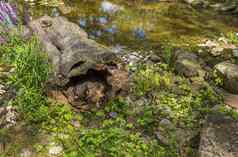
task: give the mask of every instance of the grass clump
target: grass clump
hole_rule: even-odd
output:
[[[44,86],[48,78],[49,70],[49,65],[47,62],[47,58],[44,53],[43,53],[39,43],[35,37],[30,38],[32,39],[26,40],[22,39],[19,34],[11,34],[7,36],[8,41],[0,48],[1,54],[1,59],[5,64],[9,64],[15,68],[8,80],[8,84],[16,89],[16,97],[11,103],[16,106],[21,113],[25,120],[31,123],[36,123],[44,121],[47,117],[48,113],[48,102],[46,97],[44,96],[43,91]]]
[[[15,86],[15,87],[20,88],[24,87],[27,88],[34,88],[39,89],[43,88],[44,85],[48,78],[49,70],[49,64],[47,63],[47,59],[46,55],[42,51],[39,43],[35,37],[33,37],[29,40],[28,41],[24,41],[20,36],[14,35],[16,36],[10,37],[8,43],[3,45],[1,48],[1,52],[3,53],[2,59],[3,59],[15,67],[14,73],[13,74],[10,78],[9,82]]]
[[[165,63],[169,65],[170,66],[172,66],[173,52],[173,47],[170,45],[166,45],[164,48],[163,52],[163,56]]]

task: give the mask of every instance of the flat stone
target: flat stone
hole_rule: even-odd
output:
[[[230,117],[225,117],[222,115],[212,115],[207,118],[207,121],[201,132],[201,137],[199,151],[200,157],[237,157],[238,155],[238,121],[228,118]]]

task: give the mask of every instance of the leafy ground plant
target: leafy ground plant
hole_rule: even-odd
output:
[[[227,37],[230,42],[234,44],[238,44],[238,34],[233,32],[231,32],[227,34]]]
[[[50,66],[47,62],[47,58],[42,51],[40,45],[34,37],[27,41],[23,40],[19,35],[9,36],[7,43],[0,47],[1,57],[1,62],[14,66],[14,70],[9,78],[9,85],[16,89],[16,97],[12,99],[10,104],[15,105],[22,116],[22,120],[29,126],[38,124],[36,129],[43,132],[56,143],[63,147],[62,157],[100,157],[104,156],[109,157],[180,157],[180,143],[179,136],[177,136],[178,130],[187,131],[185,130],[199,131],[203,120],[206,115],[211,112],[211,108],[215,105],[222,104],[220,97],[213,90],[210,86],[205,84],[201,89],[195,91],[191,88],[191,84],[186,78],[173,74],[169,68],[169,64],[145,65],[140,65],[137,71],[134,75],[134,89],[130,96],[137,100],[142,98],[147,101],[141,104],[136,101],[127,101],[126,99],[120,98],[111,101],[103,106],[93,109],[89,112],[79,113],[77,114],[71,111],[71,108],[64,104],[58,104],[50,102],[44,93],[44,89],[50,70]],[[33,144],[36,152],[41,153],[47,152],[47,145],[45,146],[39,142]],[[14,151],[16,155],[22,149],[19,144]],[[0,135],[7,136],[7,130],[0,130]],[[227,110],[221,108],[221,112],[227,113]],[[229,111],[229,114],[235,117],[234,113]],[[195,153],[194,149],[190,149]]]

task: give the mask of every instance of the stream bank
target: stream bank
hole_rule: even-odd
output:
[[[152,38],[139,28],[132,36],[133,38],[126,48],[122,43],[115,48],[113,44],[109,47],[99,44],[103,42],[87,33],[81,28],[64,17],[52,17],[45,16],[27,23],[34,33],[27,35],[6,33],[3,37],[7,37],[1,48],[1,58],[4,72],[8,72],[7,76],[1,80],[3,85],[1,97],[4,101],[2,108],[8,107],[1,112],[1,120],[6,121],[0,135],[1,139],[1,156],[18,156],[30,157],[45,156],[129,156],[188,157],[195,156],[206,157],[215,156],[219,157],[223,156],[236,157],[237,153],[236,145],[237,133],[237,100],[236,95],[237,75],[236,71],[237,63],[236,53],[237,47],[237,38],[235,32],[229,32],[227,36],[220,35],[216,37],[203,40],[188,48],[183,45],[171,46],[160,44],[156,39],[156,46],[147,45]],[[57,92],[50,93],[51,97],[45,96],[52,86],[64,91],[65,86],[76,75],[78,84],[74,84],[66,90],[75,102],[79,102],[78,96],[84,93],[83,97],[86,102],[94,104],[82,110],[83,103],[75,105],[80,109],[74,112],[75,106],[66,99],[68,95]],[[101,101],[105,94],[105,88],[110,89],[108,95],[112,96],[106,101]],[[106,4],[114,6],[110,11],[123,10],[112,3]],[[14,115],[13,121],[9,121],[9,115]],[[230,97],[225,97],[225,103],[223,96],[225,92]],[[148,46],[141,48],[140,42]],[[189,34],[179,32],[194,37],[195,33]],[[232,28],[227,24],[223,24],[227,28]],[[106,45],[113,43],[110,39]],[[222,30],[219,24],[216,29]],[[12,105],[15,109],[8,109]],[[91,82],[86,82],[89,77]],[[104,23],[106,19],[100,19]],[[121,94],[125,90],[125,94]]]

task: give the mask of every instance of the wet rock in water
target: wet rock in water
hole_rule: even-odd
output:
[[[224,88],[233,93],[234,93],[238,94],[238,65],[227,62],[224,62],[220,63],[215,66],[215,70],[218,71],[224,81],[223,80],[224,84]]]
[[[175,68],[176,72],[180,74],[185,76],[186,77],[197,77],[199,76],[203,77],[204,76],[204,72],[201,67],[199,62],[198,61],[199,58],[195,54],[187,52],[179,52],[181,51],[177,52],[177,55],[175,63]]]
[[[100,104],[106,100],[118,95],[128,90],[128,74],[121,62],[121,61],[112,50],[89,39],[87,33],[75,24],[62,17],[57,17],[53,18],[45,16],[37,20],[31,22],[29,26],[41,41],[45,50],[48,55],[49,59],[53,66],[53,72],[51,75],[49,82],[50,86],[60,88],[60,91],[64,93],[70,103],[77,108],[81,108],[85,104]]]
[[[238,155],[238,122],[237,120],[233,120],[228,117],[224,117],[223,115],[212,115],[207,118],[207,120],[206,124],[202,130],[201,133],[200,146],[199,151],[200,157],[237,157]]]

